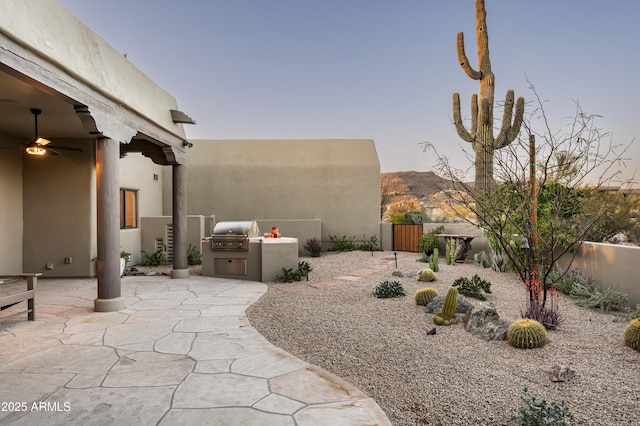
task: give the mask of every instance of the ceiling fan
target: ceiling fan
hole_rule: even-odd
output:
[[[25,148],[25,150],[28,154],[40,156],[44,155],[48,152],[54,155],[61,155],[57,150],[77,151],[82,152],[82,148],[49,145],[52,141],[38,137],[38,115],[40,115],[42,111],[36,108],[33,108],[29,110],[34,115],[35,133],[34,141],[30,142]]]
[[[57,150],[78,151],[82,153],[83,149],[74,147],[70,147],[54,145],[49,145],[51,141],[38,136],[38,117],[42,112],[42,110],[35,108],[29,109],[34,116],[35,132],[34,139],[29,144],[23,145],[27,154],[38,156],[42,156],[48,153],[54,155],[58,155],[62,154]],[[5,149],[10,147],[1,147]]]

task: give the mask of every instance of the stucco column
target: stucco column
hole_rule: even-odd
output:
[[[119,170],[118,166],[119,154],[119,141],[107,138],[99,138],[97,142],[96,167],[97,195],[97,276],[98,298],[94,300],[94,308],[96,312],[109,312],[124,309],[124,299],[121,295],[120,259],[119,188]]]
[[[185,278],[189,277],[189,272],[187,258],[187,206],[186,183],[186,165],[180,164],[176,164],[172,166],[173,184],[173,258],[173,267],[171,274],[171,278]]]

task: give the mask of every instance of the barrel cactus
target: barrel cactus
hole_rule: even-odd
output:
[[[547,333],[545,327],[540,323],[538,321],[526,318],[515,321],[509,327],[507,331],[507,340],[513,347],[527,349],[538,348],[543,346],[548,342]]]
[[[417,280],[423,282],[431,282],[436,280],[437,278],[434,272],[430,269],[426,268],[419,271],[417,275]]]
[[[439,325],[443,325],[448,326],[456,323],[455,317],[455,313],[457,304],[458,292],[457,288],[453,287],[449,289],[449,290],[445,298],[443,307],[442,311],[434,316],[434,322]]]
[[[416,305],[420,305],[425,306],[433,299],[438,296],[438,291],[433,288],[428,287],[417,290],[414,297]]]
[[[625,345],[637,351],[640,351],[640,318],[637,318],[629,323],[626,328],[624,334],[624,341]]]

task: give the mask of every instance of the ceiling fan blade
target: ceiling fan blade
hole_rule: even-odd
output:
[[[56,145],[52,145],[45,148],[47,149],[51,149],[51,148],[59,150],[65,150],[72,151],[83,152],[83,150],[82,148],[72,147],[60,146]]]
[[[61,155],[61,153],[49,147],[47,148],[46,149],[47,153],[51,153],[53,155]]]
[[[15,145],[17,146],[1,146],[0,149],[8,149],[23,148],[23,146],[19,145]]]
[[[47,139],[41,138],[37,138],[35,142],[37,144],[41,146],[45,146],[50,143],[51,143],[51,141]]]

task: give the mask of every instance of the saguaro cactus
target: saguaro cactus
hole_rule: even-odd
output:
[[[457,50],[459,62],[462,68],[469,77],[480,82],[480,100],[479,104],[477,94],[473,94],[471,100],[471,127],[470,131],[466,129],[461,118],[459,93],[453,93],[453,106],[454,124],[459,135],[464,141],[472,143],[475,154],[475,186],[486,191],[493,185],[493,163],[494,151],[508,146],[517,136],[520,130],[524,111],[524,100],[521,96],[517,101],[515,114],[512,121],[514,98],[514,91],[508,89],[504,107],[504,114],[500,131],[495,139],[493,132],[493,112],[495,81],[495,77],[491,69],[491,64],[489,54],[489,39],[486,24],[486,13],[484,0],[476,0],[476,36],[478,51],[478,71],[472,68],[465,53],[463,32],[457,32]]]

